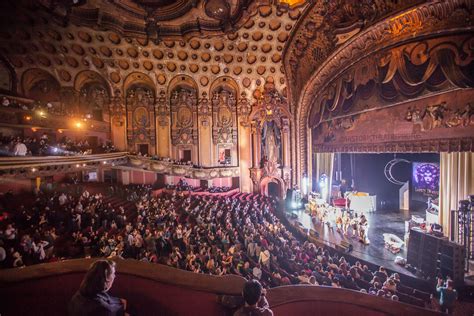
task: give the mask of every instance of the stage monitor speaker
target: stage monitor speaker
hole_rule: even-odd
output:
[[[353,245],[350,243],[343,240],[339,243],[341,244],[336,245],[336,249],[341,252],[346,253],[350,253],[353,249]]]

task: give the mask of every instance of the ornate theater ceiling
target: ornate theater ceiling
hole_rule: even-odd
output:
[[[297,2],[275,4],[267,0],[252,1],[240,0],[229,1],[213,0],[204,1],[190,0],[171,1],[167,0],[67,1],[42,0],[3,3],[0,42],[1,55],[14,67],[19,87],[24,71],[33,68],[44,69],[52,74],[63,86],[73,86],[77,74],[85,70],[94,71],[110,83],[113,90],[122,88],[126,77],[131,73],[138,72],[148,75],[154,82],[158,90],[167,88],[167,83],[180,74],[188,74],[198,83],[200,90],[205,91],[214,80],[222,75],[235,78],[243,92],[249,97],[258,86],[268,82],[273,83],[278,90],[285,93],[287,85],[282,64],[282,51],[293,27],[305,6]]]

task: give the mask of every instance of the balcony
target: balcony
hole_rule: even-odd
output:
[[[209,180],[219,178],[238,177],[240,174],[240,168],[236,166],[210,167],[198,167],[191,165],[185,165],[177,164],[172,162],[156,160],[149,158],[137,156],[133,156],[129,155],[129,165],[134,168],[136,168],[153,171],[162,174],[184,177],[192,179],[196,179]]]

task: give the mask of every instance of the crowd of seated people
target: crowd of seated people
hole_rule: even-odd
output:
[[[275,202],[267,198],[249,201],[226,197],[192,196],[178,191],[153,198],[150,186],[135,186],[115,192],[135,203],[136,210],[110,205],[101,194],[92,194],[86,191],[79,195],[67,193],[40,193],[32,207],[28,209],[21,207],[12,217],[0,223],[0,238],[5,256],[0,265],[8,268],[55,260],[59,258],[98,257],[115,257],[132,258],[146,262],[159,263],[194,272],[217,275],[236,274],[249,279],[257,279],[266,287],[294,284],[322,285],[347,288],[398,301],[400,279],[397,274],[389,275],[383,267],[374,272],[359,262],[352,265],[342,257],[331,255],[328,250],[307,241],[301,242],[286,228],[274,214]]]
[[[208,188],[207,189],[206,191],[210,193],[223,193],[228,192],[233,189],[232,188],[228,186],[212,186]]]
[[[115,150],[114,146],[109,142],[107,142],[102,145],[95,147],[93,147],[89,144],[87,139],[79,140],[75,141],[67,137],[63,137],[60,141],[56,142],[51,141],[46,133],[39,137],[30,137],[8,136],[0,137],[0,156],[62,156],[85,155],[96,153],[103,153],[114,152]]]

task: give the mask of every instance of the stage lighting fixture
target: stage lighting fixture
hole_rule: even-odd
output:
[[[326,174],[322,174],[319,179],[319,185],[321,196],[322,199],[326,201],[328,196],[328,178]]]
[[[82,123],[78,121],[78,122],[75,123],[75,127],[77,128],[81,128],[82,127]]]
[[[54,147],[53,148],[53,152],[56,153],[58,152],[58,148]]]
[[[44,118],[46,115],[47,114],[43,111],[42,110],[38,111],[38,114],[39,116]]]

